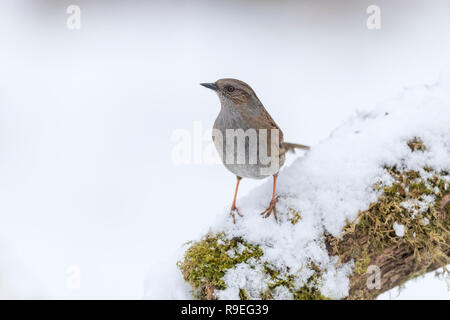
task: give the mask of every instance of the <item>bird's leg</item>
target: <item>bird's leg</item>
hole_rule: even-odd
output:
[[[238,176],[237,177],[237,183],[236,185],[234,197],[231,209],[230,214],[231,215],[233,219],[233,223],[235,223],[235,213],[237,213],[240,217],[244,217],[243,216],[239,211],[236,206],[236,201],[239,185],[242,178]]]
[[[276,202],[278,201],[278,197],[275,196],[276,189],[277,175],[276,173],[273,177],[273,192],[272,199],[268,208],[259,214],[264,215],[264,218],[267,218],[271,215],[272,211],[275,218],[276,221],[278,221],[277,217],[276,206]]]

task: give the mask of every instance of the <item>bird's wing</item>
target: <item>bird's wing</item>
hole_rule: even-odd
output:
[[[267,129],[267,144],[268,156],[271,156],[271,151],[273,147],[275,152],[278,152],[279,156],[285,155],[286,151],[283,145],[284,138],[283,137],[283,132],[275,122],[268,112],[264,110],[259,117],[258,121],[260,125],[260,129]],[[272,141],[272,137],[271,130],[274,129],[278,129],[278,142]]]

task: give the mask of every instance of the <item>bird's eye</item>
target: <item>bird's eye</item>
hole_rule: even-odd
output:
[[[232,92],[236,89],[232,86],[228,86],[227,85],[226,90],[231,93]]]

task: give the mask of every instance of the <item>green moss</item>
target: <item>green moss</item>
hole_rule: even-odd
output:
[[[199,299],[215,299],[214,291],[226,289],[226,285],[222,278],[228,270],[240,263],[246,262],[251,258],[259,260],[263,254],[262,250],[258,246],[252,245],[243,240],[238,238],[228,239],[224,233],[209,234],[201,240],[197,242],[192,242],[185,254],[184,259],[177,264],[183,275],[185,280],[192,286],[194,296]],[[262,271],[267,275],[267,289],[260,293],[260,299],[274,299],[275,291],[278,287],[283,287],[289,290],[293,295],[295,299],[327,299],[320,292],[318,286],[321,273],[317,268],[311,267],[315,272],[301,288],[295,288],[296,276],[286,271],[281,272],[266,262]],[[245,288],[239,288],[239,295],[240,299],[245,300],[251,299],[251,297]]]
[[[248,294],[245,289],[241,289],[240,288],[239,293],[240,300],[250,300],[250,298]]]
[[[319,279],[317,275],[317,273],[309,278],[306,284],[302,287],[294,292],[294,300],[330,300],[330,299],[321,294],[320,290],[318,289]]]
[[[181,271],[185,280],[191,285],[194,290],[194,294],[197,298],[206,299],[204,298],[212,299],[214,290],[227,288],[222,278],[228,270],[240,263],[245,262],[252,258],[258,259],[263,255],[262,251],[258,246],[252,245],[245,241],[239,238],[228,239],[223,232],[216,234],[208,234],[201,240],[197,242],[193,242],[186,252],[183,260],[176,264]]]
[[[296,225],[301,219],[302,218],[299,212],[296,210],[292,208],[289,208],[289,211],[291,214],[290,222],[294,225]]]
[[[268,263],[264,263],[264,272],[270,277],[270,281],[268,283],[268,287],[271,291],[272,290],[280,286],[284,286],[288,288],[292,287],[293,285],[293,276],[288,274],[283,276],[279,271],[272,267],[270,267]]]
[[[394,170],[388,170],[394,180],[393,185],[382,188],[383,193],[376,202],[371,204],[368,210],[362,212],[358,215],[357,224],[348,225],[344,234],[354,233],[368,235],[368,239],[363,246],[358,245],[353,250],[356,259],[356,265],[362,272],[361,268],[370,257],[391,245],[405,246],[418,254],[420,249],[422,255],[427,252],[435,257],[434,249],[448,240],[448,233],[445,226],[449,221],[443,223],[438,217],[440,213],[439,198],[445,191],[439,188],[444,181],[444,177],[437,174],[428,179],[416,178],[412,181],[409,177],[415,177],[419,173],[410,171],[398,172]],[[423,195],[434,195],[433,188],[438,186],[439,192],[436,196],[435,204],[422,213],[418,209],[414,213],[409,209],[402,204],[408,201],[413,204],[417,201],[423,201]],[[396,236],[393,227],[395,222],[405,226],[405,234],[402,238]],[[425,218],[430,222],[426,225],[422,224]],[[351,241],[346,243],[351,246]],[[340,242],[344,246],[344,241]]]
[[[420,182],[412,183],[410,183],[409,187],[409,191],[412,197],[416,198],[421,196],[424,195],[429,195],[433,194],[433,191],[427,188],[427,187],[424,181],[422,179]]]
[[[406,193],[405,189],[403,185],[398,183],[395,183],[388,187],[384,187],[384,195],[393,197],[400,196],[404,196]]]
[[[281,286],[289,290],[293,295],[294,300],[327,300],[329,299],[320,293],[319,286],[322,273],[317,267],[311,265],[311,267],[314,271],[314,273],[306,282],[302,287],[298,288],[295,287],[295,283],[296,277],[292,274],[283,274],[275,269],[276,268],[271,267],[266,263],[264,266],[264,270],[267,275],[269,275],[270,279],[268,283],[268,290],[260,295],[262,299],[273,299],[273,293],[275,289]]]
[[[272,300],[274,298],[271,290],[269,289],[268,289],[262,293],[261,292],[261,296],[260,294],[262,300]]]
[[[407,144],[409,148],[410,148],[412,152],[417,151],[424,151],[426,150],[426,146],[424,145],[422,140],[420,138],[416,137],[414,137],[414,138],[408,141]]]
[[[351,259],[355,262],[354,274],[364,274],[372,258],[383,252],[385,248],[396,246],[403,248],[405,252],[413,253],[418,268],[412,273],[416,276],[425,272],[426,266],[435,263],[443,265],[448,264],[448,258],[445,253],[450,243],[450,235],[447,228],[450,223],[450,213],[442,220],[441,205],[441,200],[449,191],[447,186],[448,172],[440,172],[428,167],[423,171],[409,170],[398,167],[391,167],[385,166],[385,170],[393,177],[393,183],[388,186],[384,186],[379,183],[374,185],[374,189],[380,191],[380,195],[376,202],[372,203],[367,210],[360,212],[354,222],[347,225],[341,238],[329,241],[333,246],[332,250],[340,256],[341,261],[347,261]],[[427,150],[419,138],[414,138],[407,143],[412,152]],[[402,238],[396,235],[393,226],[395,222],[405,226],[405,232]],[[434,203],[428,206],[425,201],[425,196],[434,196]]]
[[[351,258],[355,262],[354,275],[364,275],[372,260],[386,248],[401,247],[407,252],[413,252],[418,266],[411,276],[415,277],[425,272],[426,266],[436,262],[445,265],[449,259],[444,253],[450,242],[450,236],[447,229],[450,224],[450,203],[445,206],[446,217],[443,222],[442,215],[441,200],[449,194],[448,180],[449,172],[443,171],[439,172],[427,166],[422,170],[407,170],[400,166],[385,166],[386,172],[392,176],[393,182],[389,186],[378,183],[373,186],[380,194],[379,198],[365,210],[358,213],[357,219],[347,225],[342,236],[338,239],[334,238],[327,243],[330,253],[338,254],[341,262],[348,262]],[[177,264],[187,282],[192,286],[194,296],[200,299],[214,299],[216,290],[227,289],[223,278],[226,272],[240,263],[247,263],[251,258],[261,267],[263,253],[259,245],[253,245],[240,238],[229,238],[223,233],[208,234],[202,240],[191,243],[182,261]],[[307,300],[327,299],[319,290],[323,272],[317,266],[311,265],[307,267],[314,271],[311,277],[299,288],[297,274],[294,270],[278,269],[264,262],[263,270],[266,281],[264,289],[256,298],[245,287],[239,289],[239,298],[245,300],[254,298],[273,299],[278,289],[283,288],[292,293],[294,299]],[[411,152],[426,152],[427,149],[420,138],[416,137],[407,142]],[[290,216],[289,220],[294,226],[302,219],[301,213],[289,207]],[[395,222],[405,226],[405,233],[403,237],[396,236],[393,226]],[[418,204],[423,205],[430,196],[434,197],[435,203],[424,210],[419,210]],[[375,292],[367,293],[375,298]]]
[[[314,287],[310,287],[304,286],[306,287],[302,287],[299,291],[294,292],[294,300],[330,300],[330,299],[322,295],[318,289]]]

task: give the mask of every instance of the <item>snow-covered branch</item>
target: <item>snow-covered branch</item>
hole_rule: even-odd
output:
[[[178,266],[184,280],[174,287],[174,296],[186,296],[186,282],[193,297],[211,299],[313,299],[374,298],[381,293],[408,280],[449,263],[450,234],[448,229],[450,220],[449,190],[450,174],[450,89],[442,84],[431,88],[416,88],[407,90],[400,96],[378,107],[375,111],[357,114],[333,132],[328,139],[317,145],[280,173],[278,191],[280,198],[278,203],[279,221],[261,218],[258,214],[267,204],[272,184],[268,182],[240,201],[240,209],[245,215],[234,225],[225,208],[221,217],[206,236],[187,245]]]

